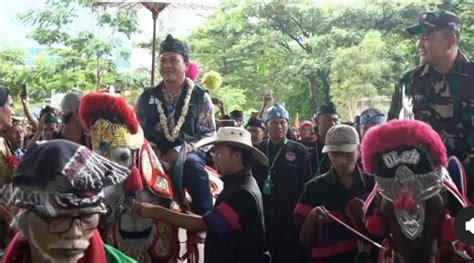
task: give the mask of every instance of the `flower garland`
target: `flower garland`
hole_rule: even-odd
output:
[[[160,117],[160,124],[165,135],[168,141],[173,142],[178,138],[181,128],[184,123],[189,109],[189,105],[191,98],[192,93],[194,86],[194,82],[190,81],[192,80],[187,79],[188,83],[188,88],[183,107],[181,111],[181,115],[178,120],[175,126],[171,132],[171,135],[167,124],[167,118],[165,114],[162,106],[162,102],[158,100],[157,107]]]

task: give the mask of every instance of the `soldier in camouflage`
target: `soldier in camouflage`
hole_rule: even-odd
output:
[[[462,161],[469,178],[470,185],[469,198],[474,201],[474,65],[459,49],[461,21],[454,13],[442,10],[422,13],[418,24],[412,26],[407,29],[408,33],[418,36],[417,48],[420,58],[420,65],[403,75],[393,95],[390,109],[388,115],[388,119],[407,118],[412,118],[423,121],[429,124],[438,132],[446,146],[449,155],[453,155]]]

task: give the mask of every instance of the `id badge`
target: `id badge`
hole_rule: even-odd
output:
[[[265,194],[271,195],[272,183],[271,179],[266,179],[264,182],[262,192]]]

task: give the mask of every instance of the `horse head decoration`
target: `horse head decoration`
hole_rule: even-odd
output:
[[[101,92],[86,94],[81,101],[80,114],[83,125],[90,133],[93,151],[113,161],[129,168],[133,173],[122,183],[105,189],[105,202],[110,213],[106,216],[103,226],[103,234],[106,241],[140,262],[173,262],[178,256],[179,252],[178,229],[165,221],[158,219],[143,218],[135,214],[131,209],[135,200],[148,202],[179,210],[179,207],[174,200],[174,192],[172,182],[163,169],[153,150],[145,139],[134,112],[123,97]]]
[[[395,120],[385,124],[372,128],[365,137],[362,146],[362,154],[363,164],[366,171],[374,174],[376,185],[366,201],[364,208],[366,219],[366,227],[371,234],[385,238],[379,257],[379,262],[415,262],[419,263],[438,262],[469,262],[471,248],[456,240],[453,217],[461,209],[469,205],[469,201],[460,193],[450,178],[446,168],[447,162],[446,149],[439,135],[428,125],[422,122],[413,120]]]

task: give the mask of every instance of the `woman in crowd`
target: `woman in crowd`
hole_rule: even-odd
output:
[[[12,185],[11,183],[13,172],[16,168],[19,159],[14,154],[10,143],[3,132],[11,126],[12,122],[13,108],[12,110],[13,102],[12,97],[8,89],[4,85],[0,84],[0,252],[6,248],[12,233],[10,231],[9,227],[14,214],[10,207],[7,206],[7,204],[12,192]]]

